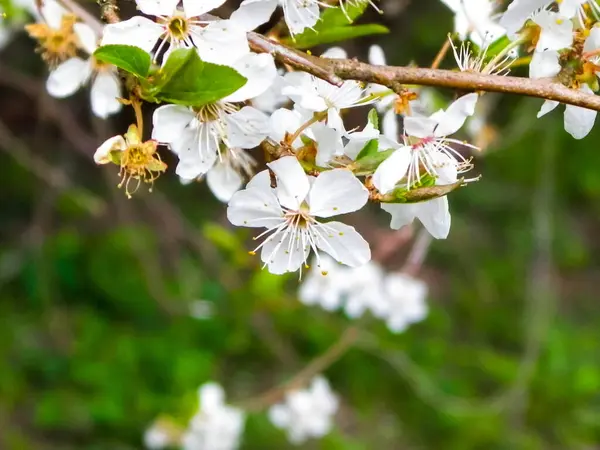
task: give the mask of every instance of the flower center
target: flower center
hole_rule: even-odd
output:
[[[235,105],[228,103],[215,102],[204,105],[195,109],[197,119],[201,122],[205,123],[210,122],[217,120],[221,118],[223,114],[230,114],[235,112],[239,109]]]
[[[38,41],[38,46],[37,51],[41,54],[44,61],[51,67],[55,67],[66,60],[76,56],[79,43],[77,36],[74,31],[74,25],[77,21],[77,17],[71,14],[63,15],[60,27],[57,29],[50,28],[47,24],[43,23],[30,24],[25,27],[30,36]]]
[[[174,39],[179,40],[183,40],[187,37],[189,29],[188,21],[183,17],[179,16],[175,16],[170,18],[167,24],[167,29],[170,36]]]
[[[167,167],[157,152],[157,143],[154,141],[149,141],[142,143],[129,145],[125,151],[121,152],[116,152],[115,157],[119,160],[121,181],[119,187],[125,186],[126,195],[131,199],[131,194],[136,192],[142,182],[152,184]],[[136,186],[130,191],[129,186],[132,179],[138,180]],[[151,185],[150,191],[153,189]]]

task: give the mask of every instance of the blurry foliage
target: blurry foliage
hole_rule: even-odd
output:
[[[35,131],[26,122],[14,126],[38,153],[63,167],[90,191],[74,187],[57,194],[2,153],[0,275],[0,358],[4,363],[0,376],[0,447],[10,449],[139,449],[143,430],[158,416],[167,414],[184,424],[196,407],[196,387],[210,379],[223,383],[234,403],[254,396],[289,377],[333,343],[347,324],[345,317],[302,306],[295,298],[296,276],[278,277],[257,270],[257,259],[249,256],[248,233],[224,227],[223,210],[201,185],[180,187],[171,172],[154,187],[184,212],[194,228],[187,230],[211,252],[171,243],[177,239],[155,225],[160,219],[119,220],[118,208],[138,209],[150,195],[142,191],[134,201],[116,201],[100,182],[101,170],[76,155],[60,160],[65,147],[44,123]],[[423,274],[431,287],[431,316],[402,335],[392,335],[379,322],[366,325],[376,345],[358,345],[325,373],[343,400],[336,430],[320,442],[306,444],[304,448],[328,450],[399,449],[592,449],[600,443],[600,361],[598,357],[600,314],[597,291],[600,217],[600,155],[594,143],[600,139],[600,126],[584,141],[575,141],[562,130],[562,110],[540,120],[534,119],[540,100],[503,97],[492,113],[501,140],[476,160],[482,180],[451,195],[453,227],[448,241],[435,242]],[[405,63],[414,56],[423,65],[432,60],[452,20],[434,0],[412,6],[390,24],[391,36],[353,43],[355,52],[364,56],[367,44],[380,41],[389,50],[389,63]],[[541,180],[551,171],[554,181],[551,206],[553,286],[540,294],[530,287],[536,252],[535,214]],[[283,434],[272,427],[263,413],[248,417],[243,449],[289,449]],[[198,300],[208,301],[210,316],[198,319],[190,316],[189,309]],[[0,64],[29,67],[9,48]],[[12,105],[2,102],[0,116],[10,123]],[[77,206],[73,199],[81,197],[96,205],[88,211]],[[527,348],[538,344],[540,352],[530,361]],[[369,222],[387,225],[387,216]],[[174,212],[163,210],[165,222]],[[444,22],[433,28],[432,18]]]

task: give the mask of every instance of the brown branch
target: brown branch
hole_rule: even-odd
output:
[[[251,49],[255,52],[272,54],[276,60],[300,70],[310,73],[335,85],[339,85],[341,80],[353,80],[384,85],[398,93],[402,92],[403,85],[410,84],[451,88],[466,91],[482,91],[515,94],[540,98],[600,111],[600,96],[589,94],[569,88],[550,79],[536,79],[491,75],[476,73],[424,68],[384,66],[374,66],[351,59],[340,59],[320,58],[292,49],[256,33],[250,32],[248,38]]]

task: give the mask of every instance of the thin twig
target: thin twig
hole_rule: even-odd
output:
[[[257,398],[242,402],[243,409],[247,411],[259,411],[279,401],[284,397],[286,392],[295,390],[300,388],[309,382],[313,377],[322,372],[335,362],[351,348],[359,337],[359,328],[354,326],[346,329],[337,341],[324,353],[313,360],[303,369],[287,382],[275,387],[260,395]]]
[[[354,80],[383,85],[400,94],[404,85],[410,84],[451,88],[466,91],[482,91],[515,94],[540,98],[600,111],[600,96],[569,88],[551,79],[534,79],[435,69],[409,67],[375,66],[360,62],[354,59],[340,59],[320,58],[292,49],[256,33],[250,32],[248,38],[252,50],[259,53],[270,53],[280,62],[312,74],[338,86],[342,80]]]

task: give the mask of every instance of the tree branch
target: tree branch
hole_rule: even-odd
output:
[[[315,57],[285,46],[254,32],[249,32],[248,37],[251,49],[255,52],[272,54],[276,60],[300,70],[310,73],[335,85],[340,85],[341,80],[354,80],[383,85],[400,94],[406,84],[443,87],[468,91],[482,91],[515,94],[540,98],[600,111],[600,96],[585,93],[565,86],[550,79],[534,79],[435,69],[407,67],[379,66],[370,65],[353,59],[335,59]]]

